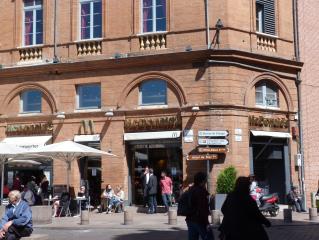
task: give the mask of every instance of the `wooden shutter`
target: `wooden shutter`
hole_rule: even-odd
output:
[[[274,35],[276,35],[276,31],[275,16],[275,0],[256,0],[256,3],[262,4],[264,7],[264,33]]]

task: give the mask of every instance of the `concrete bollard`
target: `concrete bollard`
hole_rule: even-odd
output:
[[[89,224],[89,211],[87,210],[82,210],[81,213],[81,225],[85,225]]]
[[[221,224],[220,220],[220,216],[221,214],[219,210],[212,210],[211,216],[212,224],[215,225],[219,225]]]
[[[130,210],[125,210],[124,213],[124,225],[129,225],[133,223],[133,212]]]
[[[284,222],[287,223],[292,223],[292,209],[284,209],[283,212]]]
[[[168,213],[168,224],[171,225],[176,225],[177,223],[177,211],[175,210],[169,210]]]
[[[309,208],[309,220],[314,221],[316,221],[318,218],[317,208]]]

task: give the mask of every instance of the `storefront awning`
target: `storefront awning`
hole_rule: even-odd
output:
[[[1,142],[9,143],[7,144],[12,144],[19,147],[23,148],[28,151],[31,150],[33,150],[43,146],[53,137],[51,136],[33,136],[31,137],[10,137],[6,138]]]
[[[96,134],[92,135],[75,135],[74,138],[74,142],[99,142],[100,140],[100,136],[99,134]]]
[[[271,137],[276,138],[291,138],[291,134],[286,132],[275,132],[263,131],[259,131],[251,130],[251,133],[255,136]]]
[[[129,133],[125,133],[124,135],[124,139],[125,141],[140,140],[160,139],[168,139],[179,138],[181,134],[181,131],[162,131],[160,132],[143,132]]]

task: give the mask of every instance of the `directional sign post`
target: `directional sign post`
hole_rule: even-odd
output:
[[[211,145],[224,146],[229,144],[229,141],[226,139],[213,139],[203,138],[199,138],[198,140],[198,144],[201,145]]]
[[[225,147],[199,147],[198,150],[198,152],[203,153],[225,153],[227,152],[227,148]]]
[[[218,159],[218,155],[216,154],[208,154],[204,155],[189,155],[187,156],[187,160],[216,160]]]
[[[198,137],[227,137],[229,134],[230,133],[226,130],[221,130],[223,131],[198,131]]]

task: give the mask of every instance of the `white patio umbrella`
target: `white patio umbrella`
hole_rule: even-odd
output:
[[[104,155],[115,156],[115,155],[110,153],[92,148],[72,141],[65,141],[57,143],[56,143],[44,146],[29,152],[29,154],[36,154],[44,156],[51,157],[51,158],[63,161],[67,164],[67,191],[69,191],[69,185],[70,181],[69,180],[71,167],[71,163],[75,160],[81,157],[94,156],[100,156]]]
[[[0,157],[1,175],[1,200],[3,199],[3,195],[4,177],[4,164],[9,160],[7,159],[11,158],[15,157],[24,152],[25,152],[25,149],[18,147],[12,144],[9,144],[4,142],[0,142]],[[1,203],[2,205],[2,200]]]

